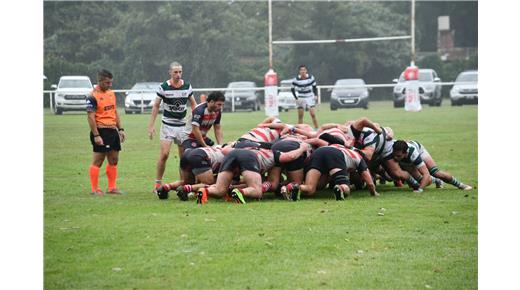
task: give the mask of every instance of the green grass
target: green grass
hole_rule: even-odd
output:
[[[123,196],[91,197],[88,175],[91,153],[86,116],[82,114],[51,115],[47,110],[44,117],[44,284],[47,289],[126,288],[149,289],[225,288],[240,289],[427,289],[477,289],[477,190],[462,192],[447,184],[444,189],[428,188],[423,194],[417,194],[406,188],[396,188],[389,184],[377,187],[382,197],[372,199],[366,191],[354,192],[353,197],[343,202],[336,202],[331,191],[321,191],[316,198],[293,203],[277,200],[270,193],[261,201],[240,206],[210,199],[208,204],[201,207],[192,202],[181,202],[176,198],[161,202],[151,193],[159,150],[158,140],[148,141],[146,131],[149,115],[121,115],[128,138],[120,155],[118,186],[128,194]],[[325,104],[317,111],[320,123],[339,122],[364,116],[393,128],[397,138],[416,139],[425,145],[442,170],[447,170],[464,182],[477,187],[477,106],[431,108],[426,105],[421,113],[408,113],[401,109],[393,109],[390,102],[373,102],[369,110],[355,109],[330,111]],[[222,122],[226,141],[234,139],[263,119],[262,112],[225,113]],[[171,180],[177,178],[178,156],[170,155],[165,178]],[[291,111],[280,115],[287,122],[295,122],[297,113]],[[103,167],[100,177],[101,188],[106,188],[106,178]],[[384,216],[377,215],[385,207]]]

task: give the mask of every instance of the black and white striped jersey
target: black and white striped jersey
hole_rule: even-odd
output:
[[[314,97],[313,87],[317,86],[316,85],[316,81],[313,75],[307,75],[308,77],[304,79],[300,78],[299,74],[295,79],[293,79],[292,85],[298,98],[303,98]]]

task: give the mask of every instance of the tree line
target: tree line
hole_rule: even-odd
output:
[[[94,82],[97,69],[105,68],[115,73],[114,88],[129,88],[138,81],[162,81],[168,78],[168,66],[173,60],[184,64],[184,77],[192,82],[194,87],[225,87],[230,81],[251,80],[262,86],[264,75],[268,68],[268,14],[266,1],[254,2],[227,1],[205,2],[186,1],[180,2],[54,2],[44,1],[44,73],[47,77],[45,88],[57,82],[62,75],[88,75]],[[410,34],[410,2],[307,2],[273,1],[273,40],[302,40],[352,38],[406,35]],[[339,78],[363,78],[368,83],[388,83],[399,74],[410,61],[410,42],[406,40],[395,41],[331,44],[274,45],[273,52],[274,68],[280,80],[294,77],[299,64],[307,64],[320,84],[332,84]],[[417,51],[435,51],[437,38],[437,16],[450,15],[452,25],[456,30],[456,46],[477,46],[477,2],[417,2]],[[417,61],[418,67],[431,67],[437,70],[443,80],[452,80],[460,70],[477,68],[477,56],[453,64],[441,62],[436,56]]]

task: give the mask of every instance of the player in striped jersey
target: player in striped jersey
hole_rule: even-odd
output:
[[[318,128],[318,121],[317,121],[315,108],[316,104],[317,92],[316,81],[313,75],[308,73],[308,68],[304,65],[300,65],[298,69],[299,69],[299,73],[293,81],[291,91],[293,95],[296,100],[298,111],[298,124],[303,124],[304,109],[307,108],[309,109],[309,113],[312,119],[313,125],[314,123],[314,128]]]
[[[222,147],[218,146],[210,147],[209,146],[185,150],[180,162],[181,174],[181,180],[166,184],[163,185],[157,189],[157,194],[160,199],[167,199],[169,190],[175,189],[179,198],[184,201],[188,200],[188,194],[191,192],[195,192],[199,189],[215,183],[215,176],[218,172],[224,156],[222,152]]]
[[[191,148],[211,146],[215,143],[206,136],[208,132],[213,126],[217,144],[222,144],[223,140],[223,136],[222,129],[220,124],[222,107],[223,107],[225,100],[225,96],[220,92],[213,92],[208,95],[206,102],[200,104],[193,110],[191,123],[192,127],[191,133],[188,135],[188,139],[182,143],[184,149]]]
[[[349,180],[349,176],[351,172],[357,171],[366,183],[370,191],[373,196],[378,196],[375,185],[369,172],[366,163],[359,153],[355,151],[338,144],[334,144],[317,148],[311,156],[309,170],[307,171],[304,184],[299,185],[295,183],[289,184],[286,189],[282,189],[282,193],[290,193],[290,199],[296,201],[300,199],[301,193],[305,193],[308,197],[314,195],[321,179],[327,179],[334,183],[334,193],[337,200],[344,200],[345,196],[350,194]],[[285,196],[289,199],[288,195]]]
[[[401,169],[396,161],[392,157],[392,145],[394,144],[393,135],[394,135],[393,130],[389,127],[384,127],[379,134],[370,128],[364,128],[359,134],[355,141],[355,146],[366,160],[373,173],[378,173],[380,172],[375,172],[381,165],[395,181],[406,181],[414,190],[418,190],[420,184],[407,172]]]
[[[236,141],[241,142],[252,143],[250,142],[256,143],[262,147],[262,148],[269,149],[271,148],[272,143],[279,139],[284,126],[282,122],[278,118],[272,117],[268,117],[255,127],[244,134]],[[273,128],[268,127],[271,124],[278,124],[281,126],[276,126]]]
[[[423,191],[424,187],[431,183],[430,175],[454,186],[462,190],[471,190],[472,187],[459,181],[449,173],[444,171],[439,170],[434,160],[423,145],[416,141],[410,141],[398,140],[392,145],[393,151],[392,156],[395,161],[399,162],[400,165],[408,170],[412,175],[421,180],[419,191]]]
[[[173,142],[178,145],[178,150],[179,156],[182,156],[183,150],[182,144],[187,138],[191,126],[187,125],[186,119],[187,111],[187,103],[190,102],[191,108],[195,108],[197,104],[194,98],[191,85],[189,82],[182,79],[182,65],[177,62],[172,62],[169,69],[170,79],[162,83],[157,90],[157,97],[154,103],[148,128],[149,138],[152,139],[155,134],[155,121],[162,102],[163,106],[163,112],[160,136],[160,155],[157,164],[156,178],[154,191],[160,187],[166,166],[166,162],[169,156],[171,146]]]

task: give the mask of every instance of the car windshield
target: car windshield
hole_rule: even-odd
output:
[[[426,82],[431,82],[433,81],[433,77],[431,73],[432,72],[423,72],[419,71],[419,81]]]
[[[430,72],[426,71],[419,71],[419,79],[417,80],[424,82],[432,82],[433,80],[432,74]],[[398,82],[403,82],[405,81],[404,74],[401,74],[399,78]]]
[[[69,79],[71,80],[64,80],[60,81],[59,86],[59,88],[92,88],[92,86],[89,80],[75,80]]]
[[[341,79],[343,80],[338,80],[335,85],[338,86],[354,86],[365,85],[365,82],[361,79]]]
[[[461,74],[457,77],[456,82],[478,82],[478,74],[476,73],[464,73],[462,74]]]
[[[157,83],[153,83],[149,82],[151,83],[136,83],[132,88],[132,90],[137,90],[141,89],[148,90],[154,90],[161,84]]]

